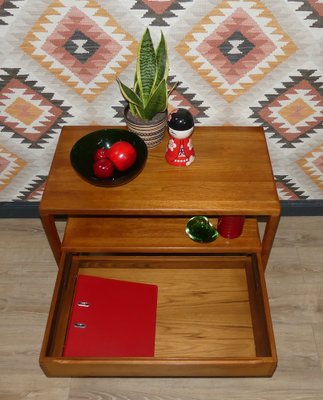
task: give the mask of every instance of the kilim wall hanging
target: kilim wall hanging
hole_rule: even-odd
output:
[[[184,107],[192,111],[197,125],[262,125],[265,130],[279,195],[282,202],[297,210],[299,204],[319,210],[323,204],[323,96],[322,92],[323,78],[323,3],[319,0],[237,0],[227,1],[205,0],[53,0],[0,0],[1,63],[0,68],[0,202],[1,216],[19,216],[22,210],[37,210],[61,128],[65,125],[124,125],[123,116],[124,103],[117,86],[116,79],[121,74],[124,82],[132,83],[137,46],[146,26],[150,28],[153,38],[156,43],[162,30],[167,40],[170,58],[170,81],[180,81],[170,100],[169,108]]]

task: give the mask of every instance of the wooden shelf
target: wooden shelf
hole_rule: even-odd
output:
[[[256,256],[206,256],[202,258],[197,256],[138,256],[74,256],[60,268],[40,359],[41,366],[48,376],[227,376],[269,376],[273,374],[277,363],[266,289],[262,269],[258,264]],[[155,357],[138,358],[66,358],[62,356],[65,337],[72,300],[75,281],[78,274],[92,275],[102,277],[158,284],[158,300]]]
[[[246,218],[243,233],[238,239],[226,239],[219,236],[214,242],[203,244],[192,241],[185,233],[185,227],[189,218],[136,218],[126,217],[122,218],[84,217],[69,217],[67,223],[62,248],[66,252],[77,252],[82,248],[82,252],[133,253],[228,253],[255,253],[261,250],[261,244],[259,236],[257,221],[255,218]],[[216,227],[217,218],[210,218]]]

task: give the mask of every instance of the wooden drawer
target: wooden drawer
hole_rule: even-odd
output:
[[[85,256],[63,253],[53,297],[40,356],[40,364],[46,376],[271,376],[276,368],[277,360],[265,281],[259,255],[237,255],[224,257],[219,255],[197,256],[175,255],[110,255],[101,256],[89,255]],[[155,353],[155,357],[129,358],[63,358],[63,351],[76,278],[80,274],[91,275],[137,282],[150,283],[158,285],[158,296]]]

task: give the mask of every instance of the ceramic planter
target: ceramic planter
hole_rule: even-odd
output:
[[[138,118],[131,113],[128,106],[125,109],[124,115],[128,130],[138,135],[146,144],[148,148],[152,148],[157,146],[162,141],[167,123],[167,111],[155,115],[153,119],[148,121],[145,121]]]

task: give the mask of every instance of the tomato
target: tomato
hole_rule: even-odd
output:
[[[111,146],[107,151],[109,159],[113,162],[116,168],[120,171],[124,171],[132,166],[135,162],[137,157],[137,153],[134,147],[129,143],[125,141],[118,141]]]
[[[112,161],[107,158],[103,158],[98,160],[94,162],[93,167],[93,171],[95,176],[98,178],[104,179],[109,178],[113,175],[114,171],[114,166],[112,162]]]
[[[99,160],[100,159],[108,158],[107,153],[107,149],[106,149],[102,147],[100,148],[99,148],[95,151],[94,156],[95,157],[93,157],[95,161]]]

